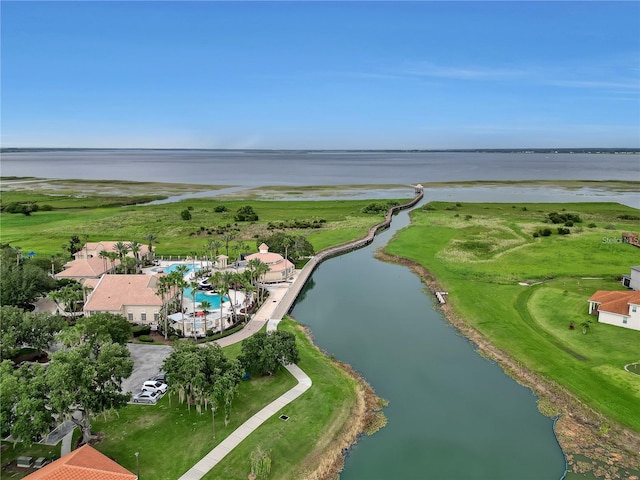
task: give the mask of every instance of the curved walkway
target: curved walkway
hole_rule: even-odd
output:
[[[275,331],[279,323],[292,306],[307,280],[319,264],[328,259],[363,247],[371,243],[377,233],[389,227],[393,214],[400,210],[410,208],[417,204],[423,197],[423,192],[419,191],[413,199],[406,204],[391,208],[387,213],[384,221],[372,227],[364,238],[325,250],[312,257],[291,282],[285,282],[268,287],[270,294],[267,302],[263,304],[254,317],[243,330],[216,341],[222,346],[227,346],[247,338],[261,329],[267,323],[267,332]],[[262,409],[245,422],[213,449],[193,467],[177,480],[199,480],[213,468],[230,452],[251,433],[285,406],[300,396],[311,387],[312,381],[304,371],[294,364],[284,366],[297,380],[298,384]]]

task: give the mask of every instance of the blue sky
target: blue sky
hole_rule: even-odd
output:
[[[395,149],[581,147],[640,147],[640,3],[634,2],[204,2],[1,2],[1,106],[3,147],[75,147]]]

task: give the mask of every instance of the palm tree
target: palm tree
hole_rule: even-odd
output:
[[[143,238],[147,241],[149,253],[152,254],[153,252],[153,243],[157,241],[158,237],[154,234],[153,233],[149,233]]]
[[[183,336],[185,332],[184,325],[184,307],[183,305],[184,291],[188,284],[184,277],[189,268],[185,265],[181,263],[174,271],[169,274],[172,276],[172,284],[177,288],[180,295],[180,300],[179,304],[182,317]]]
[[[217,261],[217,258],[219,254],[219,250],[223,243],[219,240],[215,239],[210,242],[210,248],[212,252],[212,261]]]
[[[121,264],[124,264],[124,272],[126,274],[128,273],[126,263],[124,263],[124,258],[127,254],[129,251],[127,244],[121,241],[118,241],[114,246],[114,248],[117,253],[120,260]]]
[[[236,237],[232,234],[230,233],[226,233],[228,234],[223,235],[222,239],[223,239],[225,246],[226,255],[228,258],[229,254],[229,243]]]
[[[199,286],[199,282],[195,280],[194,280],[188,283],[189,288],[190,286],[193,305],[193,316],[194,314],[193,321],[193,330],[194,338],[196,338],[195,320],[196,306],[196,294]],[[206,321],[205,323],[205,334],[206,332]]]
[[[287,265],[288,259],[288,249],[293,243],[292,239],[289,237],[285,237],[282,242],[284,247],[285,247],[285,254],[284,258],[285,264],[285,278],[288,279],[290,274],[289,269]]]
[[[167,301],[172,289],[173,279],[169,276],[161,276],[158,281],[158,290],[157,290],[161,297],[162,301],[161,313],[164,318],[164,332],[165,340],[169,339],[168,338],[168,308]]]
[[[222,275],[222,284],[225,288],[224,294],[229,298],[229,302],[231,306],[232,318],[235,322],[235,317],[236,317],[234,301],[232,301],[230,293],[231,287],[236,288],[236,283],[238,282],[238,278],[237,274],[229,271],[225,271]],[[221,299],[222,302],[222,296]]]
[[[116,252],[110,251],[106,253],[107,258],[110,260],[111,266],[111,271],[112,273],[115,272],[115,262],[118,257],[118,255]]]
[[[109,258],[108,253],[110,253],[105,250],[101,250],[98,255],[99,257],[103,259],[103,268],[106,273],[107,270],[107,262]]]
[[[212,304],[208,301],[206,300],[202,300],[204,301],[200,302],[200,307],[202,308],[204,316],[205,328],[205,332],[209,330],[208,328],[207,319],[207,315],[210,310],[212,306]]]
[[[594,322],[590,319],[588,319],[581,323],[582,331],[583,334],[587,334],[590,330],[593,323]]]
[[[135,262],[136,262],[135,269],[135,273],[138,273],[138,267],[141,262],[140,259],[140,253],[142,245],[138,242],[132,241],[127,246],[129,250],[134,256]]]

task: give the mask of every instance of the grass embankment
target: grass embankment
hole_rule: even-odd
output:
[[[494,346],[550,384],[563,386],[593,413],[604,439],[612,423],[640,433],[640,378],[624,371],[623,366],[640,358],[640,332],[596,323],[596,317],[588,315],[588,298],[598,289],[622,290],[618,277],[638,263],[640,249],[619,242],[622,231],[637,231],[638,219],[621,217],[639,217],[638,210],[616,204],[459,204],[434,202],[412,213],[412,225],[398,234],[385,250],[387,254],[413,260],[436,277],[433,286],[449,292],[445,311],[479,333]],[[547,214],[553,212],[578,214],[583,221],[572,226],[570,235],[557,235],[557,225],[543,223]],[[578,416],[579,403],[561,405],[556,402],[551,410]],[[547,227],[553,230],[552,236],[533,238],[534,231]],[[586,335],[582,333],[581,324],[588,320],[594,321]]]
[[[312,378],[313,385],[306,393],[284,408],[282,412],[290,417],[286,422],[276,416],[270,419],[244,441],[213,470],[204,478],[246,479],[250,471],[250,454],[258,446],[270,452],[272,463],[271,478],[325,478],[328,472],[337,472],[341,466],[343,448],[348,448],[372,419],[378,407],[375,395],[318,350],[295,322],[286,319],[278,327],[295,333],[300,354],[299,366]],[[179,404],[177,397],[164,397],[156,406],[128,405],[114,415],[94,419],[93,431],[104,433],[104,439],[94,446],[133,472],[136,468],[134,452],[139,451],[140,473],[143,478],[174,480],[190,468],[241,424],[270,402],[295,385],[295,379],[285,370],[274,376],[254,379],[241,383],[238,397],[234,403],[229,426],[225,427],[222,412],[216,413],[216,439],[212,438],[212,423],[211,412],[198,413],[192,407],[190,413],[186,404]],[[229,357],[236,357],[240,351],[238,344],[224,348]]]
[[[14,202],[37,202],[41,205],[49,204],[53,211],[38,211],[29,215],[1,213],[2,227],[0,241],[44,256],[60,254],[72,235],[78,235],[82,241],[116,240],[145,242],[145,236],[152,234],[157,235],[156,250],[158,256],[202,254],[205,245],[228,234],[233,235],[229,253],[233,256],[239,242],[247,243],[250,252],[254,250],[255,239],[280,230],[293,235],[305,235],[317,251],[318,250],[363,236],[371,226],[382,220],[383,215],[362,213],[362,209],[373,202],[369,200],[293,201],[225,200],[200,198],[159,205],[135,206],[122,206],[139,201],[148,201],[148,197],[113,194],[78,194],[74,191],[57,192],[56,196],[51,196],[49,192],[32,187],[30,191],[2,191],[2,206]],[[235,222],[234,215],[239,208],[250,204],[260,219],[256,222]],[[321,228],[299,228],[294,225],[295,221],[315,223]],[[180,214],[187,208],[192,218],[184,221]],[[216,212],[215,207],[226,207],[226,211]],[[164,192],[159,187],[157,196]],[[227,252],[223,245],[222,252]]]

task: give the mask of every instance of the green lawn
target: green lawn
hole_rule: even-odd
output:
[[[208,479],[245,480],[250,472],[250,454],[258,446],[271,452],[272,467],[270,478],[292,479],[305,478],[304,473],[314,468],[322,459],[322,449],[333,441],[339,433],[340,428],[349,415],[355,401],[355,381],[332,363],[310,343],[307,337],[296,327],[296,323],[290,320],[281,321],[279,328],[295,333],[300,354],[300,360],[298,364],[312,380],[313,384],[309,390],[281,411],[289,417],[286,422],[275,416],[267,421],[254,432],[204,478]]]
[[[234,403],[229,426],[225,428],[222,413],[216,413],[216,439],[212,438],[211,411],[201,414],[178,403],[178,398],[165,396],[156,406],[128,405],[115,414],[94,419],[93,431],[103,433],[106,437],[95,447],[135,473],[135,452],[139,451],[140,473],[142,478],[174,480],[194,465],[219,442],[260,409],[296,384],[295,380],[285,369],[273,377],[252,379],[241,384],[239,396]],[[280,328],[296,333],[301,360],[298,365],[312,378],[313,387],[282,411],[291,418],[285,422],[276,417],[270,419],[228,456],[205,478],[246,479],[249,472],[249,454],[258,445],[272,452],[272,478],[304,478],[304,469],[314,467],[320,460],[321,447],[330,444],[351,411],[355,398],[355,382],[314,347],[293,321],[287,320],[280,323]],[[240,350],[238,344],[224,348],[228,356],[236,356]]]
[[[640,332],[595,323],[587,334],[582,334],[580,324],[589,318],[587,298],[599,289],[622,289],[618,277],[637,264],[640,250],[629,245],[602,240],[620,237],[622,231],[638,231],[638,221],[617,218],[626,215],[639,216],[638,210],[616,204],[456,204],[436,202],[412,213],[412,226],[400,232],[386,248],[387,253],[413,259],[430,270],[449,293],[448,299],[456,314],[487,336],[498,347],[505,350],[534,371],[568,388],[586,404],[610,418],[636,430],[640,430],[640,418],[636,412],[640,401],[640,378],[622,370],[625,364],[640,360]],[[571,227],[572,233],[563,237],[555,233],[557,226],[550,226],[542,221],[549,211],[578,213],[584,222]],[[533,238],[532,232],[548,226],[554,231],[550,237]],[[518,282],[543,283],[533,286],[521,286]],[[575,329],[569,330],[569,323],[574,321]]]
[[[106,438],[94,446],[132,472],[136,472],[135,451],[139,451],[140,474],[142,478],[174,480],[184,473],[241,424],[267,404],[294,386],[297,382],[287,371],[283,371],[272,377],[252,379],[241,383],[238,396],[233,406],[230,424],[224,427],[224,412],[217,412],[215,425],[216,435],[214,440],[211,410],[199,414],[192,406],[190,412],[187,405],[179,403],[177,395],[172,397],[165,396],[155,406],[143,405],[128,405],[115,414],[105,418],[99,417],[94,420],[93,431],[103,433]]]
[[[46,201],[56,209],[49,211],[39,211],[29,215],[0,213],[1,226],[0,241],[45,256],[59,254],[72,235],[78,235],[82,241],[116,240],[145,242],[144,237],[152,232],[159,238],[156,243],[157,255],[164,256],[190,255],[194,251],[199,253],[214,239],[220,240],[224,233],[234,234],[230,255],[240,239],[253,251],[256,238],[282,230],[281,222],[300,221],[322,221],[321,228],[285,228],[286,233],[306,236],[317,250],[363,236],[370,227],[383,219],[383,215],[365,214],[361,210],[372,202],[368,200],[295,201],[237,200],[220,200],[200,198],[175,203],[147,206],[119,206],[126,202],[132,202],[132,196],[60,196],[50,200],[40,191],[26,192],[2,192],[2,204],[12,201],[38,201],[39,205]],[[249,204],[259,216],[258,222],[235,222],[233,217],[238,208]],[[181,218],[181,211],[189,209],[192,219],[186,221]],[[216,212],[215,207],[227,207],[227,212]]]

